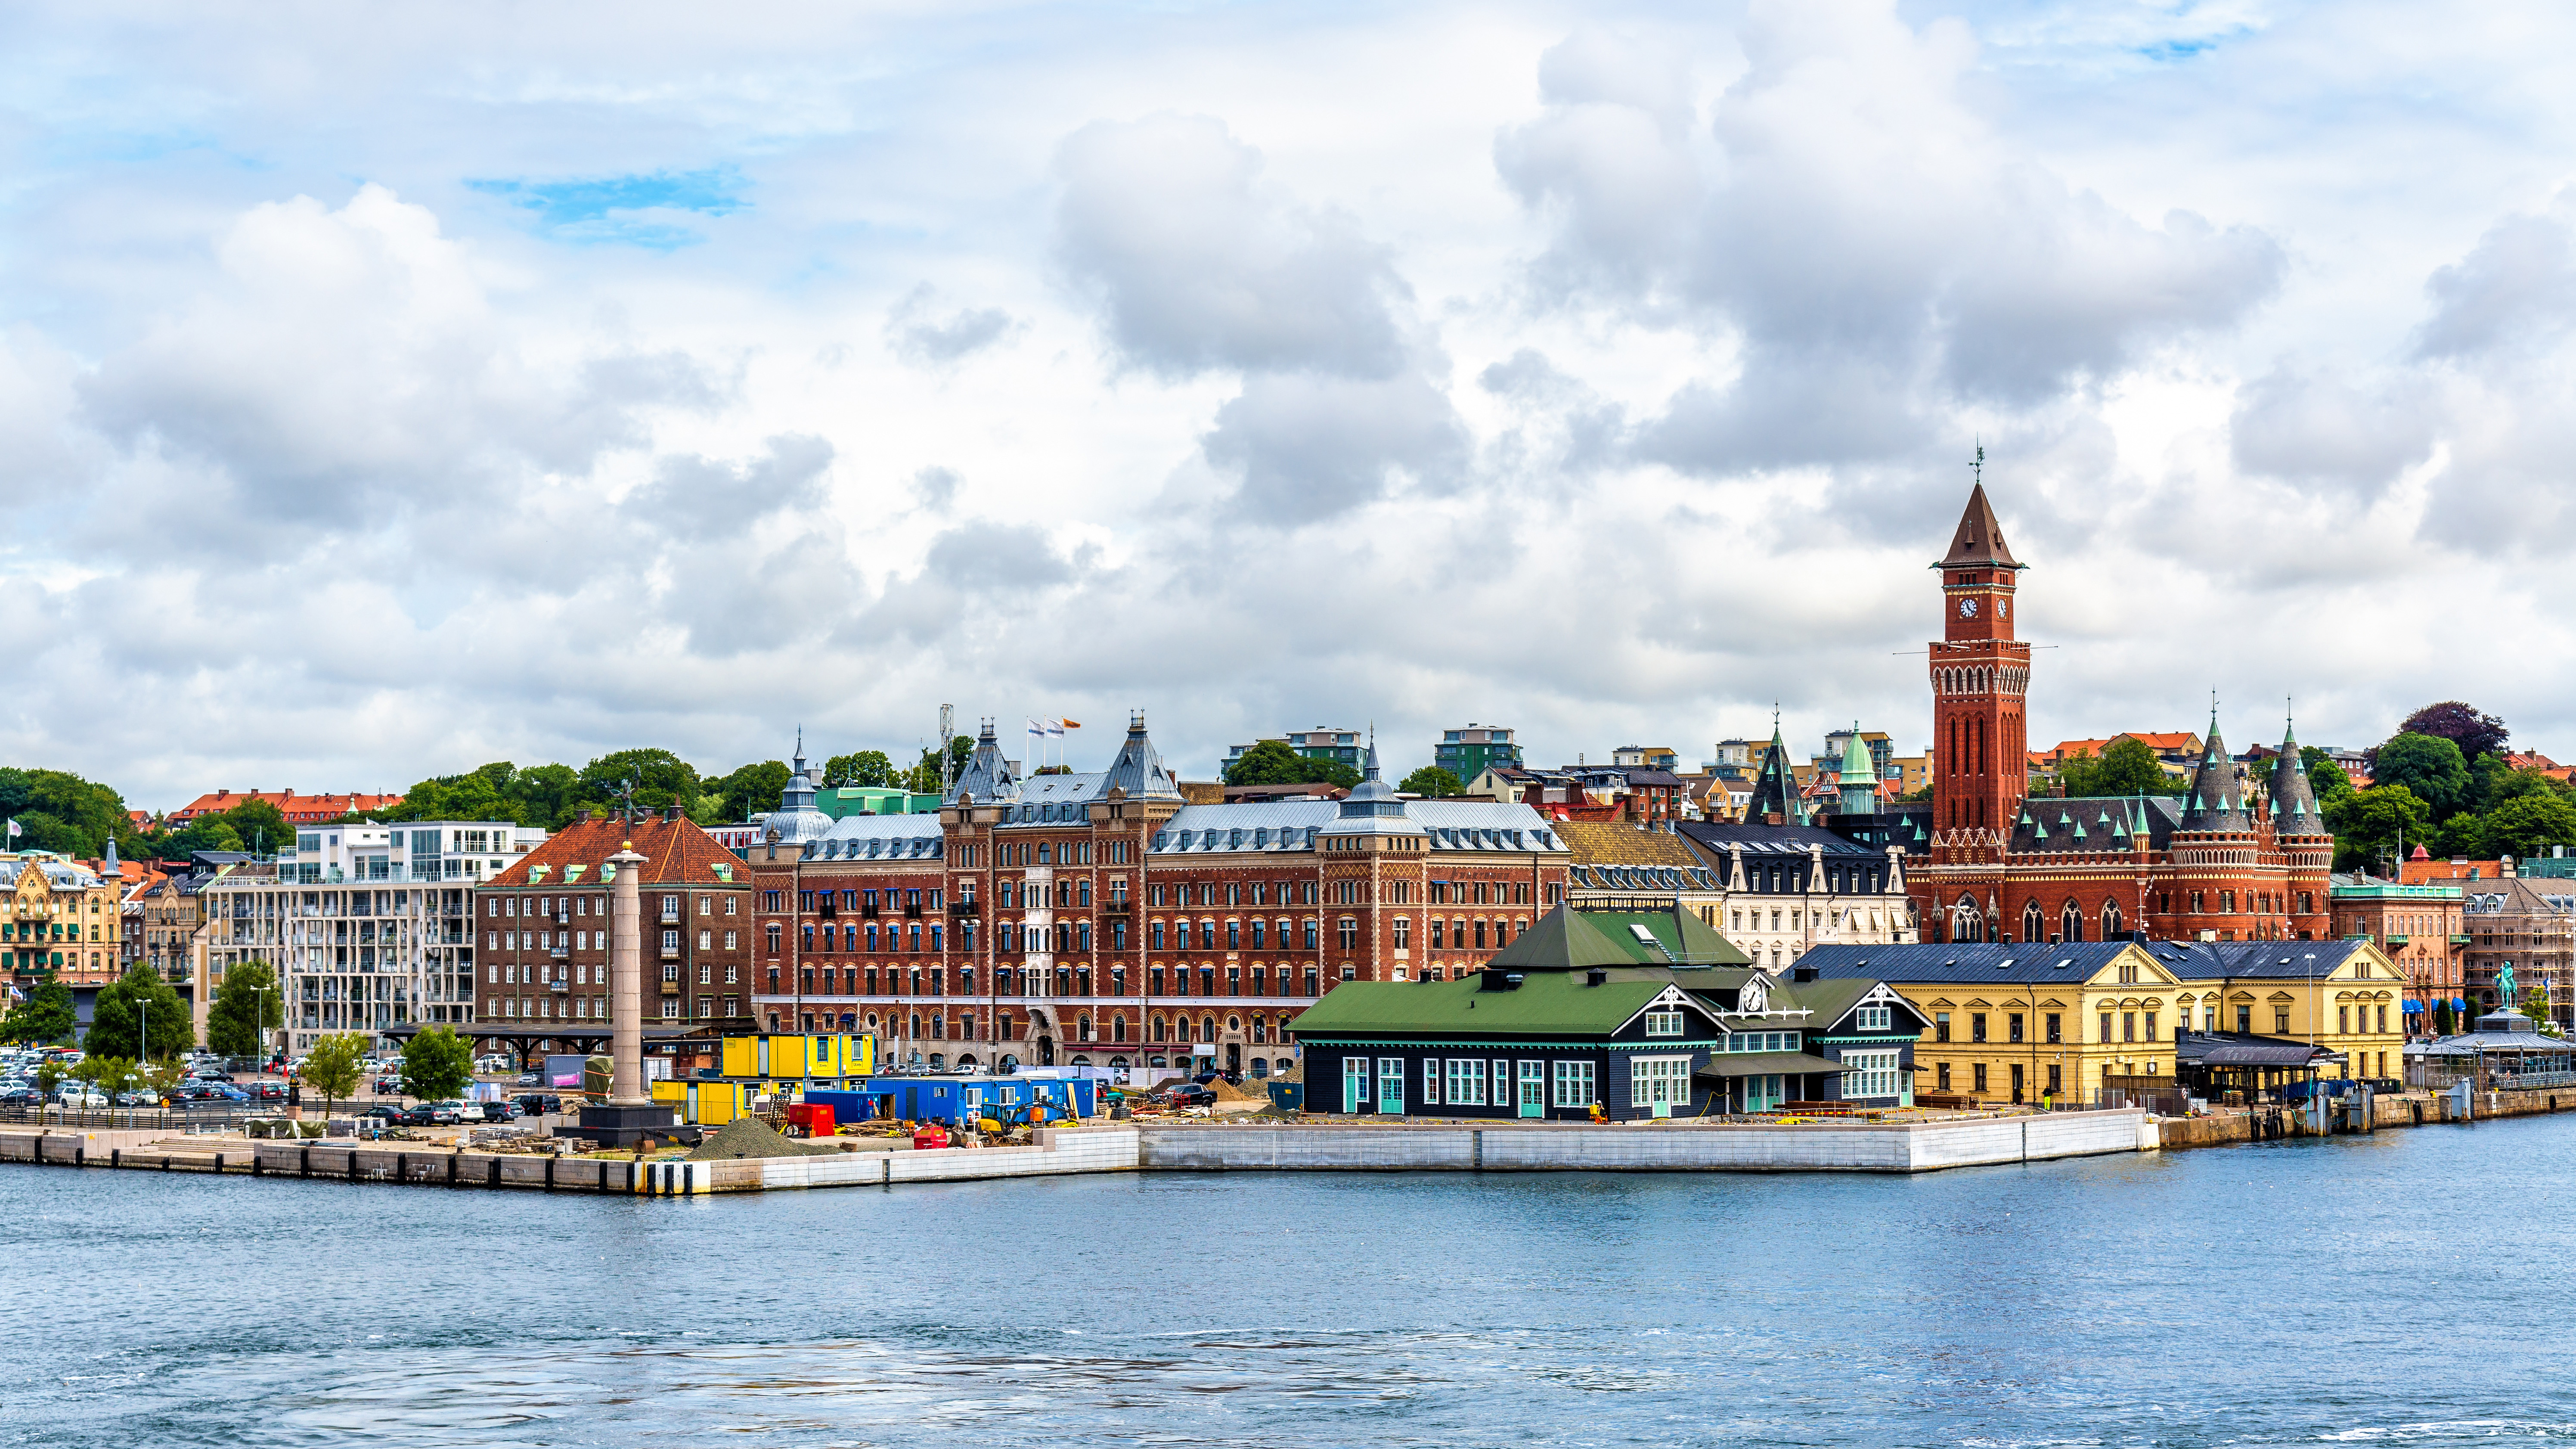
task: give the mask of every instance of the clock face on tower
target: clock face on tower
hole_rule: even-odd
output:
[[[1998,599],[1997,604],[1997,613],[1998,619],[2009,618],[2009,599]]]
[[[1977,600],[1972,597],[1964,597],[1959,600],[1958,607],[1961,618],[1974,618],[1977,612]]]

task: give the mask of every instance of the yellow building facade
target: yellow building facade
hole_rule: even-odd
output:
[[[1798,964],[1826,976],[1869,975],[1886,981],[1930,1024],[1915,1048],[1915,1092],[1952,1094],[1991,1103],[2092,1103],[2110,1079],[2173,1079],[2179,1032],[2232,1032],[2310,1043],[2344,1057],[2321,1070],[2323,1076],[2387,1077],[2400,1072],[2403,1026],[2397,969],[2367,941],[2224,943],[1948,944],[1814,948]]]
[[[0,879],[8,883],[0,898],[0,951],[20,984],[50,975],[78,989],[111,984],[119,976],[124,915],[117,883],[65,857],[43,852],[0,854]]]

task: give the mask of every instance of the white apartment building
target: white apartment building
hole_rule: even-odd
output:
[[[548,837],[544,830],[501,822],[426,822],[327,825],[298,831],[296,851],[245,865],[208,885],[204,893],[210,990],[230,964],[258,960],[276,965],[285,987],[290,1051],[307,1050],[324,1034],[418,1023],[465,1025],[472,1020],[475,992],[471,888],[507,869]]]

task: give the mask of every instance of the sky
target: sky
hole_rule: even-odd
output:
[[[395,790],[425,776],[660,744],[714,773],[760,758],[918,747],[945,702],[1019,746],[1028,716],[1078,719],[1065,758],[1098,769],[1133,709],[1187,778],[1212,777],[1227,746],[1314,725],[1375,728],[1391,775],[1427,762],[1442,728],[1509,725],[1539,765],[1769,733],[1773,711],[1802,755],[1849,722],[1926,743],[1938,557],[1964,504],[1974,451],[2023,574],[2032,742],[2203,726],[2214,694],[2230,745],[2276,740],[2291,705],[2304,743],[2370,745],[2419,704],[2461,697],[2505,718],[2522,745],[2576,757],[2576,698],[2561,686],[2576,339],[2576,9],[2331,3],[1202,4],[142,6],[87,0],[0,10],[0,624],[13,642],[0,758],[102,778],[148,809],[214,789]]]

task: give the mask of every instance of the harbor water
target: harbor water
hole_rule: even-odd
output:
[[[654,1201],[8,1166],[0,1174],[10,1347],[0,1445],[309,1445],[1279,1445],[2051,1445],[2576,1444],[2576,1387],[2566,1369],[2576,1236],[2569,1170],[2576,1120],[2541,1118],[2343,1138],[1955,1171],[1924,1176],[1151,1174]]]

